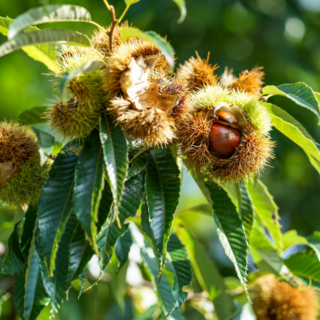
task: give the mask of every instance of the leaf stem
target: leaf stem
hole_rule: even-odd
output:
[[[120,18],[118,19],[117,24],[119,24],[121,22],[129,8],[130,8],[131,4],[127,5]]]
[[[111,12],[111,7],[108,2],[107,0],[103,0],[105,5],[106,5],[108,11]]]

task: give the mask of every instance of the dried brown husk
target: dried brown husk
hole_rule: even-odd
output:
[[[317,291],[313,288],[299,290],[299,289],[291,287],[288,283],[279,281],[272,275],[268,275],[260,278],[256,281],[255,288],[255,295],[253,301],[253,306],[258,320],[315,320],[317,319],[318,305],[318,296]]]
[[[186,96],[179,93],[183,92],[183,87],[177,83],[174,79],[167,81],[163,84],[159,78],[153,78],[147,87],[145,92],[135,101],[140,103],[133,103],[130,99],[126,99],[122,96],[113,98],[109,102],[108,111],[116,120],[121,125],[127,136],[133,139],[138,139],[149,146],[162,146],[171,143],[175,137],[175,120],[184,118],[187,112],[186,105]]]
[[[153,44],[142,39],[133,38],[130,42],[126,42],[114,50],[113,54],[106,61],[106,70],[104,74],[104,88],[107,93],[108,98],[112,98],[117,95],[121,94],[121,85],[120,80],[121,76],[128,68],[133,58],[136,62],[139,58],[143,58],[143,64],[146,71],[156,70],[158,72],[162,74],[168,74],[170,68],[165,58],[159,49]]]
[[[196,51],[197,58],[192,57],[187,61],[186,61],[184,65],[180,65],[177,71],[177,75],[178,81],[184,85],[190,91],[194,91],[198,89],[202,88],[207,85],[212,85],[212,86],[216,85],[218,81],[218,77],[215,73],[215,70],[219,68],[218,64],[213,65],[209,64],[209,59],[210,53],[208,53],[207,59],[201,59],[201,58]]]
[[[6,163],[11,162],[19,164],[25,163],[32,158],[38,153],[38,143],[34,134],[26,127],[13,122],[7,122],[5,121],[0,124],[0,163]]]
[[[184,117],[187,112],[186,105],[186,94],[184,88],[170,73],[170,69],[166,59],[157,47],[151,43],[141,39],[133,38],[123,44],[114,51],[113,55],[108,58],[106,62],[107,67],[104,76],[104,88],[107,93],[107,97],[108,101],[107,110],[122,127],[126,134],[131,139],[137,139],[149,146],[162,146],[171,143],[175,137],[175,121]]]
[[[254,95],[260,95],[261,93],[262,87],[264,83],[263,80],[265,73],[262,71],[264,67],[255,67],[250,71],[246,70],[241,72],[238,78],[232,75],[233,71],[226,68],[220,79],[220,82],[223,87],[227,87],[236,91],[242,91]]]

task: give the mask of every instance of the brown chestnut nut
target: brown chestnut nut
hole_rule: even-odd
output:
[[[226,121],[218,119],[214,119],[216,120],[213,120],[212,124],[219,124],[229,127],[231,127],[237,130],[241,131],[241,127],[238,124],[234,123],[230,123]]]
[[[231,157],[240,143],[241,135],[239,131],[233,128],[219,124],[212,124],[209,135],[209,152],[221,159],[225,159]]]
[[[239,122],[238,118],[232,113],[224,111],[220,111],[222,112],[218,112],[216,115],[219,119],[224,120],[230,123],[235,123],[235,124]]]

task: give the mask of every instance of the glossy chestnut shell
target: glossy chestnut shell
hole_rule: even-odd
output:
[[[232,156],[240,143],[241,137],[240,128],[237,124],[238,120],[236,116],[231,113],[226,112],[222,112],[217,114],[218,118],[213,121],[210,129],[209,138],[209,149],[210,153],[221,159],[226,159]]]

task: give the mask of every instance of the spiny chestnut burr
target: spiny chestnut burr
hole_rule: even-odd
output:
[[[209,149],[210,153],[222,159],[230,158],[236,150],[240,142],[241,137],[240,130],[239,126],[237,125],[238,121],[237,117],[233,114],[229,112],[224,112],[222,111],[217,114],[218,119],[214,120],[210,129],[209,138]]]

